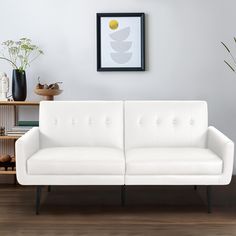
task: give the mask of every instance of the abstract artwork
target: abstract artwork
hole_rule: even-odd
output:
[[[145,17],[144,13],[97,13],[97,71],[145,71],[145,43],[144,24],[145,26],[144,17]]]

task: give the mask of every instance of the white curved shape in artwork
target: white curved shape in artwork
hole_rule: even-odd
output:
[[[124,52],[128,51],[131,47],[132,46],[132,42],[130,41],[123,41],[125,42],[117,41],[113,41],[111,42],[110,42],[112,49],[117,52]]]
[[[128,62],[131,58],[132,57],[132,53],[112,53],[110,54],[113,61],[119,64],[124,64]]]
[[[127,28],[124,28],[115,32],[111,34],[110,35],[111,38],[116,41],[122,41],[126,40],[129,36],[130,32],[130,27],[125,27]]]

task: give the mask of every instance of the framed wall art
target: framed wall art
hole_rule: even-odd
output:
[[[145,13],[97,13],[97,71],[145,71]]]

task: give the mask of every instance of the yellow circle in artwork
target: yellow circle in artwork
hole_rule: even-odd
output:
[[[117,29],[119,24],[117,20],[112,20],[109,22],[109,26],[112,30],[116,30]]]

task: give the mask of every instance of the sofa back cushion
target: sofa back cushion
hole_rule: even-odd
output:
[[[123,149],[123,102],[117,101],[44,101],[40,103],[40,122],[39,126],[41,135],[40,140],[42,148],[48,147],[69,146],[82,146],[111,147]]]
[[[125,148],[128,149],[143,147],[204,147],[206,140],[206,132],[208,124],[208,119],[207,104],[203,101],[125,101]]]

